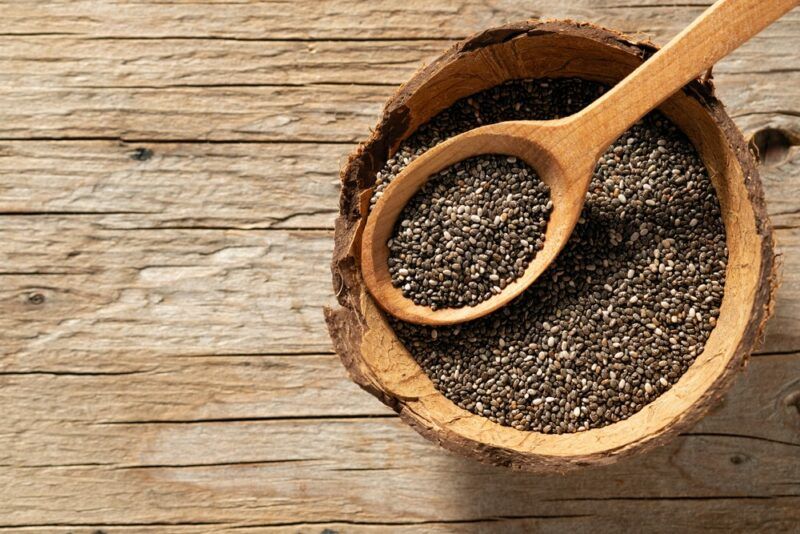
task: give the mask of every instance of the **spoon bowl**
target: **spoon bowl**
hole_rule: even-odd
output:
[[[552,121],[512,121],[484,126],[453,137],[426,152],[425,157],[413,161],[389,184],[371,212],[362,236],[362,270],[365,283],[373,295],[381,295],[380,303],[387,312],[402,320],[434,325],[456,324],[490,313],[502,307],[518,296],[544,272],[563,248],[580,216],[583,202],[598,155],[593,152],[585,152],[570,162],[566,161],[565,144],[557,142],[558,136],[576,119],[571,117]],[[521,276],[510,283],[500,292],[474,306],[436,309],[416,304],[405,296],[400,288],[394,287],[388,266],[389,250],[387,243],[406,204],[437,173],[460,161],[483,154],[494,154],[517,157],[535,169],[541,180],[549,187],[553,208],[548,221],[543,248],[536,253]]]

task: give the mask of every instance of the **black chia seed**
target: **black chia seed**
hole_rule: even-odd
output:
[[[467,410],[513,428],[549,433],[576,432],[607,425],[630,417],[671,387],[694,362],[716,324],[724,288],[727,251],[719,204],[703,163],[688,139],[660,113],[654,111],[618,139],[598,162],[579,224],[559,257],[544,275],[513,303],[482,319],[450,327],[430,328],[390,319],[398,337],[446,398]],[[442,140],[482,124],[515,119],[548,119],[573,114],[606,90],[598,83],[573,79],[514,80],[455,103],[413,134],[378,175],[376,195],[412,158]]]
[[[544,234],[552,204],[549,199],[549,189],[538,177],[533,169],[517,158],[498,155],[487,155],[464,160],[434,175],[405,207],[398,220],[393,236],[388,243],[390,251],[388,263],[394,287],[401,287],[404,295],[416,303],[433,309],[472,306],[501,292],[508,284],[522,275],[531,260],[544,245]]]

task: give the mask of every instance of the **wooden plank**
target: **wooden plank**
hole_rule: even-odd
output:
[[[338,209],[339,180],[336,171],[351,149],[349,145],[276,143],[260,144],[125,143],[107,141],[33,142],[27,141],[0,142],[0,213],[128,213],[138,215],[137,225],[153,227],[182,226],[248,228],[332,228]],[[775,225],[782,227],[800,226],[800,212],[796,208],[800,198],[800,148],[794,148],[783,163],[761,169],[769,211]],[[794,118],[771,118],[769,125],[792,131]]]
[[[387,87],[361,86],[344,87],[330,85],[307,87],[261,87],[142,89],[60,89],[36,88],[14,89],[0,88],[0,100],[15,102],[14,107],[4,107],[0,113],[0,139],[7,140],[39,138],[104,138],[132,140],[258,141],[354,142],[367,134],[387,96]]]
[[[489,516],[485,518],[447,521],[434,520],[410,521],[399,517],[390,521],[374,522],[359,520],[290,522],[282,525],[272,525],[244,520],[233,524],[201,524],[197,522],[131,526],[117,522],[110,524],[80,524],[76,527],[39,523],[40,526],[0,528],[4,532],[22,533],[39,532],[62,534],[98,534],[98,530],[117,532],[162,533],[167,526],[170,533],[183,534],[218,532],[227,534],[256,532],[298,534],[376,534],[388,532],[404,534],[429,533],[479,533],[496,532],[511,534],[526,534],[531,532],[561,534],[565,532],[582,533],[624,531],[671,532],[690,532],[708,530],[759,532],[771,533],[792,531],[796,525],[796,500],[792,498],[735,499],[654,499],[606,502],[597,505],[596,510],[588,510],[584,513],[561,514],[549,512],[544,514],[512,517]]]
[[[796,525],[795,500],[790,497],[758,500],[657,499],[641,501],[617,501],[600,508],[597,513],[508,517],[489,517],[482,519],[455,521],[405,521],[401,518],[379,523],[362,521],[318,522],[294,522],[279,526],[241,522],[233,525],[213,524],[169,524],[169,532],[179,534],[207,533],[211,530],[227,534],[261,532],[282,534],[376,534],[388,532],[403,534],[415,534],[422,531],[435,534],[500,532],[506,534],[526,534],[532,532],[547,534],[608,532],[624,529],[628,531],[671,532],[678,530],[686,532],[717,529],[725,531],[743,531],[757,533],[791,532]],[[134,526],[115,524],[82,525],[75,527],[55,526],[51,525],[0,529],[4,532],[20,533],[41,532],[61,534],[98,534],[98,530],[110,529],[114,532],[164,533],[165,525]]]
[[[450,46],[450,42],[439,40],[370,40],[305,42],[280,40],[267,42],[209,39],[159,39],[103,40],[60,36],[0,37],[0,79],[6,87],[35,87],[137,88],[255,85],[355,84],[401,84],[419,66],[432,60]],[[714,70],[719,75],[751,77],[755,73],[772,73],[782,68],[791,68],[794,62],[793,49],[800,44],[800,35],[769,32],[762,40],[747,45],[724,60]]]
[[[718,511],[735,511],[742,502],[769,500],[775,505],[785,499],[794,507],[779,513],[782,519],[799,518],[797,446],[733,436],[686,435],[653,453],[612,466],[565,475],[533,476],[487,467],[437,451],[397,419],[290,422],[203,423],[172,425],[96,425],[91,432],[67,423],[48,429],[48,436],[32,436],[24,442],[37,446],[41,462],[55,456],[58,462],[26,467],[4,467],[0,473],[0,511],[6,525],[37,524],[44,514],[49,523],[113,523],[123,517],[126,523],[238,523],[246,509],[246,521],[262,524],[352,520],[363,522],[465,521],[485,518],[554,515],[615,515],[626,509],[641,521],[649,505],[665,501],[699,501]],[[70,458],[87,457],[87,465],[70,465]],[[98,466],[113,457],[125,457],[122,461]]]
[[[379,86],[357,87],[318,86],[302,88],[278,87],[235,88],[169,87],[162,90],[135,88],[139,85],[185,84],[289,83],[294,75],[298,82],[403,81],[414,68],[414,59],[434,54],[439,41],[276,43],[223,42],[221,50],[211,51],[190,41],[133,40],[103,42],[76,38],[48,37],[2,39],[7,54],[0,63],[9,98],[19,104],[6,110],[0,134],[10,138],[77,136],[202,139],[244,138],[251,140],[302,139],[311,138],[341,143],[363,138],[375,120],[381,103],[392,89]],[[91,193],[124,192],[122,186],[108,184],[123,177],[115,173],[99,184],[94,179],[109,164],[117,173],[132,168],[131,161],[120,167],[120,158],[125,149],[109,141],[106,155],[98,145],[88,145],[95,171],[77,191],[64,190],[54,180],[68,177],[42,173],[42,169],[73,171],[82,165],[81,154],[69,154],[69,148],[51,155],[20,145],[5,144],[0,152],[0,170],[6,180],[3,207],[10,211],[35,211],[38,201],[49,211],[75,211],[95,201]],[[773,76],[774,65],[781,65],[792,46],[781,46],[777,57],[761,48],[745,48],[744,60],[723,62],[736,68],[719,76],[720,90],[743,128],[749,131],[775,125],[798,132],[796,72]],[[203,180],[194,184],[223,192],[230,185],[257,193],[241,197],[252,200],[258,194],[250,176],[240,182],[239,165],[253,162],[253,173],[261,174],[266,166],[259,157],[272,158],[276,149],[278,178],[289,178],[300,170],[316,180],[327,168],[332,175],[347,147],[280,147],[230,147],[204,150],[188,147],[192,163],[208,156],[215,172],[230,167],[234,174],[217,177],[191,167]],[[267,201],[261,210],[278,219],[290,216],[293,226],[321,226],[329,223],[328,213],[319,214],[301,194],[297,205],[278,195],[274,204]],[[171,179],[138,190],[138,174],[127,173],[133,195],[113,194],[107,200],[119,210],[149,211],[165,209],[165,202],[147,193],[172,185]],[[222,219],[232,218],[245,228],[273,223],[253,218],[250,203],[229,207],[201,217],[205,224],[223,224]],[[172,209],[202,197],[191,187],[188,196],[172,190],[163,197]],[[311,164],[324,160],[317,168],[283,166],[292,151],[311,153],[301,161]],[[770,197],[773,213],[792,213],[793,201],[780,194]],[[267,116],[254,117],[251,100],[271,102]],[[162,165],[171,172],[177,172],[170,159],[148,162],[149,169]],[[211,99],[226,103],[224,111],[206,113]],[[372,106],[358,118],[348,111],[366,101]],[[47,89],[89,83],[82,91]],[[38,193],[48,189],[58,196],[52,203]],[[168,223],[183,215],[169,211],[161,217]],[[242,58],[254,56],[252,68],[241,69]],[[322,59],[302,60],[317,55],[306,48],[319,46]],[[230,165],[232,155],[245,156],[236,165]],[[794,177],[799,172],[795,163],[787,172]],[[162,64],[176,58],[165,73]],[[288,74],[290,65],[305,65]],[[156,152],[171,155],[171,146]],[[392,67],[392,74],[381,70],[382,66]],[[291,188],[291,179],[280,184]],[[320,131],[318,123],[330,125]],[[182,164],[190,160],[181,153]],[[316,101],[316,108],[304,105]],[[321,205],[334,206],[326,199]],[[766,50],[777,49],[773,42]]]
[[[63,2],[52,0],[37,2],[35,9],[12,0],[3,0],[0,4],[3,19],[0,23],[0,33],[15,34],[61,33],[70,35],[161,38],[170,37],[194,38],[210,36],[231,39],[328,39],[377,38],[381,39],[426,38],[460,38],[484,28],[531,17],[566,18],[589,21],[630,32],[645,31],[662,38],[674,34],[698,16],[711,2],[662,3],[655,0],[575,0],[568,2],[553,2],[546,0],[442,0],[435,2],[423,0],[408,0],[400,6],[391,0],[323,0],[319,2],[296,4],[279,0],[244,2],[207,3],[201,0],[178,1],[96,2],[85,0]],[[793,12],[772,31],[788,33],[789,24],[799,17]]]
[[[206,39],[165,39],[101,40],[60,36],[0,37],[0,79],[5,86],[24,87],[146,87],[260,85],[296,85],[326,83],[351,84],[399,84],[422,63],[433,59],[448,47],[450,43],[439,40],[385,41],[272,41],[268,42]]]
[[[140,227],[189,226],[243,228],[331,228],[338,209],[339,181],[336,170],[350,147],[340,145],[310,144],[133,144],[105,141],[67,142],[0,142],[0,213],[127,213],[135,215],[134,224]]]
[[[388,415],[390,410],[352,383],[334,354],[277,356],[243,355],[178,357],[159,354],[124,351],[95,354],[90,365],[81,361],[83,354],[59,352],[60,358],[49,358],[40,352],[21,362],[3,362],[0,368],[0,405],[4,406],[6,429],[32,428],[32,424],[82,423],[87,426],[109,422],[137,420],[227,420]],[[23,457],[17,457],[16,462],[26,461]],[[171,402],[163,401],[165,393]]]
[[[6,217],[0,228],[0,263],[7,274],[2,276],[0,329],[4,334],[2,352],[12,363],[38,351],[106,350],[180,350],[198,354],[217,352],[329,352],[331,344],[323,325],[322,306],[333,302],[329,268],[332,240],[331,231],[237,231],[188,229],[162,230],[136,230],[137,215],[98,217]],[[110,228],[114,224],[125,224],[126,230]]]
[[[7,407],[0,435],[0,514],[4,526],[44,524],[40,515],[45,511],[47,524],[69,524],[79,517],[81,525],[202,523],[219,525],[348,522],[413,524],[447,522],[486,523],[500,516],[512,522],[492,526],[530,526],[547,517],[566,519],[558,525],[582,525],[586,515],[611,523],[618,514],[634,517],[665,508],[711,522],[718,513],[734,514],[731,526],[745,520],[735,515],[745,508],[763,513],[762,504],[770,503],[772,527],[797,519],[800,465],[793,461],[800,446],[796,430],[800,417],[796,404],[800,358],[795,355],[756,358],[727,397],[726,402],[691,432],[653,453],[611,466],[559,476],[532,476],[484,466],[449,455],[418,436],[396,418],[296,419],[328,411],[337,414],[337,402],[349,413],[366,396],[342,378],[329,382],[337,372],[332,357],[229,358],[165,358],[143,355],[135,360],[146,371],[127,375],[51,375],[41,372],[0,375],[0,403]],[[388,411],[372,399],[362,415],[385,415]]]
[[[129,140],[272,141],[354,142],[365,138],[392,88],[383,86],[363,86],[315,85],[311,86],[176,88],[143,89],[139,88],[0,88],[0,99],[16,103],[0,110],[0,140],[19,140],[43,138],[105,138]],[[752,126],[749,117],[786,111],[791,114],[800,100],[800,71],[783,74],[779,86],[770,74],[718,77],[719,93],[744,130]],[[757,77],[765,78],[762,83],[754,82]],[[756,122],[763,122],[764,117],[757,117]]]

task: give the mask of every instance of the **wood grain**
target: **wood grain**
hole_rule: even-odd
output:
[[[256,231],[189,229],[154,230],[137,227],[137,214],[101,217],[67,216],[6,217],[0,230],[0,264],[13,267],[1,277],[0,300],[6,313],[0,316],[0,329],[3,333],[4,363],[29,358],[38,351],[107,350],[179,349],[202,355],[220,352],[317,352],[330,350],[330,341],[323,328],[321,307],[332,302],[327,261],[331,251],[331,231]]]
[[[54,35],[34,36],[0,36],[0,74],[6,85],[44,87],[55,85],[59,87],[112,88],[167,88],[171,87],[338,84],[398,85],[422,63],[428,63],[450,44],[450,39],[380,40],[276,40],[267,42],[230,40],[200,37],[193,39],[166,38],[162,39],[134,38],[123,40]],[[800,37],[779,30],[784,21],[779,21],[769,31],[754,38],[762,41],[761,46],[746,45],[721,62],[714,70],[717,75],[741,77],[797,69],[790,66],[794,58],[790,47],[800,41]],[[763,49],[772,49],[766,58]]]
[[[382,85],[350,86],[324,84],[312,86],[249,87],[245,86],[222,87],[134,88],[98,88],[0,87],[0,100],[14,102],[15,106],[0,108],[0,141],[34,139],[103,139],[137,141],[212,141],[353,143],[362,137],[372,125],[391,89]],[[782,74],[780,87],[772,81],[766,86],[776,91],[756,90],[752,78],[775,76],[768,74],[739,77],[719,78],[719,95],[724,99],[741,128],[748,130],[765,122],[763,115],[780,111],[800,99],[800,71]]]
[[[14,141],[0,143],[0,214],[53,213],[80,215],[127,214],[132,225],[143,228],[196,227],[239,229],[319,228],[332,229],[340,181],[333,173],[349,147],[335,144],[312,144],[272,143],[255,146],[239,144],[155,143],[125,143],[109,141],[39,142]]]
[[[298,410],[292,418],[269,418],[274,391],[253,391],[253,376],[237,372],[245,359],[199,360],[172,360],[181,382],[224,386],[171,393],[157,375],[168,372],[170,363],[132,380],[130,376],[3,376],[2,401],[24,405],[26,410],[9,420],[0,436],[0,488],[7,487],[0,509],[5,524],[38,524],[44,493],[51,523],[114,524],[106,510],[125,510],[124,520],[131,523],[261,524],[350,521],[360,523],[481,522],[485,516],[512,522],[545,517],[591,516],[610,526],[617,514],[657,514],[645,524],[657,527],[660,510],[696,515],[697,525],[711,524],[719,513],[733,514],[730,525],[740,524],[745,510],[759,510],[770,517],[753,518],[751,524],[779,525],[798,520],[797,475],[797,425],[800,415],[784,398],[797,388],[800,359],[795,355],[756,358],[722,407],[689,434],[653,454],[609,468],[594,469],[569,477],[535,477],[491,468],[437,452],[395,418],[298,419],[316,413],[301,399],[289,395]],[[150,404],[154,390],[165,392],[169,407]],[[186,410],[181,417],[158,417],[172,407]],[[226,378],[209,382],[198,374],[211,371]],[[720,431],[732,425],[747,429],[746,433]],[[425,500],[419,500],[419,483],[428,489]],[[208,412],[208,397],[213,394],[216,411]],[[355,386],[341,378],[342,392]],[[376,417],[386,410],[374,400]],[[240,510],[247,502],[248,516],[242,519]],[[85,410],[70,413],[76,402]],[[324,359],[314,358],[317,371]],[[380,483],[388,477],[393,485]]]
[[[339,161],[353,142],[366,136],[392,88],[454,40],[488,26],[537,15],[573,17],[650,35],[662,44],[710,4],[574,0],[556,3],[536,0],[355,1],[55,1],[28,2],[0,1],[0,366],[0,397],[5,421],[0,430],[0,530],[11,532],[317,532],[497,532],[698,529],[789,531],[798,523],[797,440],[800,418],[796,405],[800,320],[800,150],[762,174],[784,261],[784,280],[763,351],[787,355],[756,356],[720,409],[670,446],[630,464],[545,480],[482,467],[448,456],[422,440],[348,380],[332,353],[319,307],[331,301],[328,266]],[[800,133],[800,80],[796,66],[800,17],[795,11],[715,68],[719,92],[739,125],[748,132],[771,125]]]
[[[210,4],[201,0],[145,0],[134,3],[115,1],[98,4],[90,0],[57,1],[43,0],[32,10],[13,0],[3,0],[0,4],[4,17],[4,32],[11,35],[53,33],[69,35],[161,38],[169,37],[194,38],[207,35],[222,39],[252,39],[268,41],[272,39],[347,39],[462,38],[476,31],[508,21],[539,17],[583,19],[631,33],[642,32],[652,33],[662,39],[684,27],[713,2],[709,0],[666,4],[657,0],[577,0],[556,3],[546,0],[444,0],[440,1],[410,0],[399,6],[391,0],[364,2],[357,0],[326,0],[295,5],[281,0],[264,0],[256,2],[234,1]],[[792,34],[791,23],[799,18],[794,14],[781,29],[784,34]],[[354,35],[354,21],[358,22]]]

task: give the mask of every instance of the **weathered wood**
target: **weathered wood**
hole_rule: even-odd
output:
[[[41,510],[47,510],[47,522],[62,524],[80,518],[81,523],[116,522],[112,510],[124,511],[124,521],[132,523],[163,522],[240,523],[245,508],[248,522],[277,523],[352,519],[365,522],[465,521],[492,517],[555,515],[613,515],[632,509],[641,523],[650,503],[672,500],[716,501],[723,511],[734,512],[742,502],[786,499],[795,506],[779,516],[785,519],[798,519],[797,446],[735,436],[685,435],[652,454],[613,467],[584,471],[571,476],[532,476],[489,468],[433,450],[418,436],[408,432],[398,419],[307,421],[303,426],[294,421],[219,423],[96,425],[92,431],[67,423],[47,429],[48,434],[30,443],[39,446],[44,463],[27,467],[4,467],[0,473],[0,487],[7,487],[0,507],[6,525],[36,524],[41,521]],[[45,462],[48,455],[62,459],[55,463]]]
[[[611,525],[618,514],[633,514],[640,521],[647,515],[669,509],[679,522],[695,517],[695,526],[710,525],[717,514],[733,514],[730,525],[742,524],[741,508],[772,512],[771,521],[798,521],[798,497],[778,497],[799,494],[796,427],[800,413],[786,398],[797,392],[800,358],[794,355],[756,358],[729,395],[727,402],[688,435],[652,454],[608,468],[593,469],[567,477],[533,477],[479,465],[442,453],[408,430],[396,418],[352,419],[273,420],[284,412],[268,379],[260,390],[246,363],[258,366],[259,358],[177,359],[151,358],[163,366],[138,375],[90,376],[1,375],[0,401],[24,409],[8,418],[0,435],[0,513],[4,525],[72,523],[80,516],[80,524],[219,522],[223,524],[330,522],[346,519],[364,523],[483,522],[495,517],[557,516],[576,529],[583,523],[572,515],[590,515]],[[287,357],[273,371],[289,372],[298,385],[315,386],[312,370],[322,371],[333,359]],[[320,413],[301,401],[295,418]],[[286,402],[298,401],[299,388],[283,388],[291,391]],[[375,401],[375,416],[387,411]],[[764,517],[753,519],[753,527],[763,524]],[[37,516],[46,505],[46,521]],[[419,499],[419,487],[426,488],[424,499]]]
[[[294,522],[280,526],[252,523],[241,523],[232,525],[187,523],[169,525],[169,532],[179,534],[205,533],[210,531],[231,534],[258,532],[296,534],[376,534],[388,532],[403,534],[415,534],[421,531],[435,534],[500,532],[506,534],[527,534],[531,532],[560,534],[566,531],[580,533],[611,532],[623,529],[631,531],[646,530],[652,533],[717,529],[725,531],[734,531],[740,528],[748,532],[790,532],[796,526],[795,500],[790,498],[748,500],[734,499],[713,500],[697,499],[664,499],[621,501],[606,506],[597,513],[557,515],[549,513],[537,516],[493,517],[455,521],[405,521],[401,519],[388,522],[349,521],[331,522]],[[112,528],[114,532],[163,533],[165,526],[132,526],[116,523],[70,527],[58,526],[11,528],[3,532],[42,532],[61,534],[96,534],[100,530]]]
[[[7,430],[30,428],[32,422],[57,425],[64,422],[91,424],[137,420],[172,421],[205,419],[240,419],[384,415],[391,413],[373,399],[357,393],[357,386],[348,380],[337,358],[332,354],[273,356],[248,355],[171,357],[166,355],[119,351],[96,356],[91,369],[81,369],[80,362],[69,366],[42,357],[0,369],[0,406],[16,406],[14,412],[5,414],[4,425]],[[162,395],[166,395],[171,401],[165,403]]]
[[[131,144],[107,141],[43,142],[0,142],[0,213],[130,213],[132,224],[141,227],[283,228],[333,228],[339,184],[334,171],[349,147],[335,144],[179,144],[157,143]]]
[[[211,39],[163,39],[101,40],[60,36],[0,37],[0,79],[6,85],[37,87],[53,86],[57,82],[57,87],[143,87],[150,88],[183,86],[296,85],[327,83],[338,84],[400,84],[423,62],[438,55],[450,43],[439,40],[379,41],[325,41],[311,42],[284,40],[266,42]]]
[[[352,142],[362,136],[382,106],[386,88],[373,86],[353,86],[345,90],[335,84],[309,87],[236,87],[145,89],[122,88],[118,89],[0,88],[0,100],[16,102],[14,107],[4,107],[0,113],[0,140],[48,138],[105,138],[131,140],[257,141],[265,142],[278,141]]]
[[[327,263],[331,246],[330,231],[247,231],[197,228],[153,229],[146,224],[141,228],[140,214],[127,215],[29,216],[5,217],[0,229],[0,302],[4,312],[0,317],[0,329],[3,333],[2,363],[26,361],[38,354],[69,353],[124,349],[139,352],[154,348],[172,353],[193,354],[331,351],[331,344],[324,328],[321,307],[332,302]],[[777,313],[768,326],[765,352],[800,351],[800,333],[795,326],[800,315],[800,271],[784,268],[783,282],[778,294]],[[800,262],[800,228],[778,229],[777,234],[785,265]]]
[[[109,138],[133,141],[145,140],[252,141],[266,142],[289,141],[350,143],[362,138],[372,125],[392,88],[378,85],[313,85],[315,86],[213,87],[139,89],[135,88],[88,88],[0,87],[0,101],[15,101],[15,106],[0,108],[0,140]],[[753,83],[753,78],[773,76],[769,74],[718,78],[718,93],[745,131],[754,123],[763,123],[765,113],[774,114],[800,100],[800,71],[781,74],[781,92],[770,92],[775,85]]]
[[[33,142],[29,141],[0,141],[0,213],[82,213],[135,212],[137,225],[154,227],[185,226],[247,228],[332,228],[338,195],[339,180],[333,173],[350,149],[349,145],[275,143],[259,144],[123,143],[108,141]],[[800,148],[794,148],[784,163],[761,169],[768,206],[774,224],[779,227],[800,226],[800,193],[794,184],[800,183]],[[766,115],[763,124],[792,130],[798,119]]]
[[[35,9],[11,0],[3,0],[0,5],[3,32],[11,35],[24,34],[59,33],[69,35],[164,38],[169,37],[193,38],[207,36],[232,39],[353,39],[461,38],[484,28],[531,17],[566,18],[591,21],[628,32],[650,33],[664,37],[684,27],[713,2],[664,3],[657,0],[577,0],[556,3],[548,0],[444,0],[440,1],[410,0],[400,6],[392,0],[324,0],[295,6],[282,1],[208,3],[201,0],[167,1],[150,0],[136,3],[96,3],[91,0],[64,2],[49,0],[38,2]],[[788,35],[799,16],[793,13],[778,31]]]
[[[0,0],[0,129],[0,145],[0,214],[0,241],[0,404],[5,422],[0,428],[0,530],[16,532],[262,531],[273,532],[496,531],[500,532],[699,529],[790,531],[800,519],[797,496],[796,448],[763,439],[797,444],[797,355],[755,357],[719,411],[674,444],[626,467],[542,480],[485,468],[450,457],[423,441],[394,418],[358,419],[388,411],[349,382],[334,359],[318,308],[329,301],[329,234],[247,228],[328,228],[336,205],[336,169],[350,142],[365,137],[392,87],[453,40],[492,25],[537,15],[581,18],[665,41],[711,2],[666,5],[655,0],[566,2],[498,0],[391,1],[253,2],[154,1],[105,3],[91,0],[24,2]],[[800,133],[796,56],[800,13],[793,13],[715,69],[720,95],[745,131],[775,125]],[[762,175],[786,268],[765,351],[800,350],[800,248],[798,200],[800,149]],[[215,419],[220,422],[99,425],[114,421]],[[320,460],[283,463],[307,448]],[[129,159],[139,147],[155,152],[148,161]],[[205,139],[244,141],[252,144],[204,144]],[[173,467],[211,461],[245,464]],[[60,467],[69,459],[97,465]],[[419,458],[430,471],[407,467]],[[212,516],[225,524],[197,524]],[[149,140],[121,145],[117,138]],[[110,140],[67,140],[99,136]]]
[[[13,37],[0,35],[0,78],[6,86],[31,87],[140,88],[255,85],[353,84],[394,85],[402,83],[420,64],[428,63],[450,45],[449,40],[325,40],[312,42],[291,40],[257,41],[224,40],[211,38],[183,39],[99,39],[56,35],[48,36]],[[790,67],[794,58],[792,50],[800,41],[800,36],[782,31],[776,27],[755,38],[756,43],[746,45],[722,61],[713,71],[719,76],[751,77],[755,74],[771,74]]]
[[[323,328],[321,307],[332,302],[328,270],[332,233],[328,231],[252,231],[189,229],[159,230],[137,229],[137,215],[112,216],[42,217],[6,217],[0,227],[0,260],[4,273],[0,293],[4,363],[24,360],[41,351],[126,350],[178,350],[195,354],[330,351],[330,342]]]

